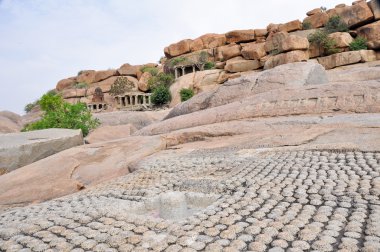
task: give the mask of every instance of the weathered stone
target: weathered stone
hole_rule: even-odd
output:
[[[4,135],[0,135],[0,167],[4,168],[11,171],[49,156],[66,149],[83,144],[83,138],[80,130],[56,129],[48,129],[46,130],[42,130],[19,133],[12,133]]]
[[[342,21],[346,23],[349,27],[349,28],[353,28],[358,27],[364,25],[368,23],[375,18],[372,12],[367,3],[367,2],[364,1],[357,4],[350,6],[346,6],[338,8],[332,9],[327,12],[330,18],[331,17],[336,16],[340,16]]]
[[[374,15],[374,19],[376,20],[380,20],[380,2],[377,0],[372,0],[368,2],[368,4]]]
[[[125,75],[130,76],[137,77],[137,74],[140,70],[141,66],[133,66],[128,63],[125,64],[123,64],[118,70],[117,68],[117,73],[120,75]]]
[[[78,75],[76,79],[78,83],[83,83],[90,84],[96,81],[95,80],[96,71],[92,70],[83,70],[85,71],[81,71],[79,75]]]
[[[349,44],[354,40],[348,32],[336,32],[328,35],[332,39],[336,42],[336,48],[345,48],[349,47]]]
[[[22,121],[21,120],[21,116],[19,116],[19,115],[9,111],[1,111],[0,114],[0,134],[3,133],[10,133],[19,132],[21,128]]]
[[[288,22],[284,24],[279,25],[279,31],[290,32],[300,30],[302,30],[302,25],[301,21],[297,20],[293,20],[293,21]]]
[[[231,31],[225,34],[226,40],[226,42],[230,44],[231,43],[247,42],[254,41],[255,39],[255,31],[252,29],[248,30],[237,30]]]
[[[352,51],[339,53],[324,57],[322,57],[318,58],[318,62],[322,65],[327,69],[331,69],[336,67],[341,66],[362,62],[375,61],[376,59],[376,54],[374,51],[370,50],[362,50],[358,51]]]
[[[87,89],[81,88],[82,89],[71,88],[69,89],[64,89],[62,92],[62,96],[64,99],[73,98],[83,97],[86,96],[87,92]]]
[[[316,8],[312,10],[311,10],[306,13],[307,16],[311,16],[322,12],[321,8]]]
[[[283,53],[269,57],[267,61],[265,62],[264,69],[268,69],[281,65],[289,63],[305,61],[309,59],[309,56],[308,51],[304,51],[296,50],[295,51],[291,51],[289,52]]]
[[[187,39],[186,39],[170,45],[166,48],[168,49],[163,51],[167,54],[168,57],[174,57],[190,52],[190,45],[192,41],[193,40]]]
[[[139,81],[134,77],[130,76],[114,76],[96,83],[93,83],[89,89],[87,90],[86,95],[93,95],[95,91],[96,88],[99,87],[103,90],[102,91],[106,93],[110,91],[112,84],[114,84],[117,79],[120,78],[124,78],[128,80],[130,85],[127,86],[127,91],[137,91],[138,89],[138,85]]]
[[[97,128],[93,131],[85,138],[86,142],[91,144],[94,143],[110,141],[125,138],[129,136],[134,132],[137,130],[133,125],[129,124],[125,125],[109,126],[101,126]]]
[[[203,42],[201,38],[198,38],[194,40],[190,43],[190,48],[191,52],[195,52],[201,50],[205,48]]]
[[[144,72],[140,78],[138,82],[138,89],[141,91],[145,92],[149,90],[149,82],[148,84],[149,79],[153,76],[148,72]]]
[[[312,28],[319,28],[325,26],[325,25],[329,19],[329,15],[325,12],[319,12],[307,17],[303,20],[303,23],[308,23],[310,24]]]
[[[239,60],[231,60],[233,61],[228,60],[226,64],[225,69],[226,71],[234,73],[239,72],[243,72],[257,69],[261,67],[260,62],[257,60],[249,60],[241,59]]]
[[[205,49],[210,49],[214,48],[219,47],[226,44],[226,38],[224,34],[204,34],[206,35],[202,35],[200,38],[202,41]]]
[[[279,32],[268,36],[268,37],[265,43],[265,51],[268,53],[278,53],[291,51],[296,50],[306,50],[309,48],[309,44],[308,39],[294,35],[289,35],[288,33],[284,32]]]
[[[380,49],[380,21],[376,21],[376,22],[363,26],[357,29],[357,32],[358,36],[365,38],[368,42],[368,46],[372,49]]]
[[[117,75],[117,70],[105,70],[103,71],[96,71],[95,75],[94,82],[98,82],[106,79],[113,76]]]
[[[268,30],[266,29],[256,29],[254,30],[255,34],[255,37],[266,37],[268,34]]]
[[[75,84],[76,84],[76,79],[75,77],[73,78],[69,78],[61,80],[57,83],[56,88],[57,91],[61,91],[65,89],[70,88]]]
[[[242,56],[246,59],[252,59],[256,60],[260,59],[265,56],[266,56],[265,45],[265,43],[258,43],[254,42],[252,43],[251,43],[244,45],[242,50],[241,51]]]
[[[189,113],[208,108],[220,106],[232,102],[239,101],[245,97],[248,97],[260,93],[281,88],[293,88],[316,84],[323,84],[328,82],[326,72],[320,64],[309,62],[306,63],[302,62],[283,65],[272,69],[260,72],[252,72],[236,79],[230,80],[223,85],[218,87],[215,91],[209,92],[205,92],[194,97],[188,102],[175,106],[166,118],[169,118]]]
[[[217,48],[217,60],[224,61],[225,61],[230,59],[241,55],[241,46],[237,44],[231,44],[223,46]]]

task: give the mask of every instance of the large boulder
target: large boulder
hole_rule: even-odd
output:
[[[247,60],[242,58],[240,59],[232,59],[227,61],[224,69],[229,72],[231,73],[244,72],[258,69],[262,67],[259,60]]]
[[[45,129],[47,130],[42,130],[18,133],[13,133],[0,135],[0,168],[6,169],[8,172],[29,164],[66,149],[83,144],[83,138],[80,130],[58,129]]]
[[[164,49],[165,55],[166,55],[171,58],[171,57],[175,57],[180,55],[185,54],[191,51],[190,49],[190,45],[192,41],[193,40],[187,39],[186,39],[170,45],[166,48]]]
[[[67,89],[64,89],[62,92],[62,97],[65,99],[74,98],[83,97],[87,95],[87,89],[83,88],[78,89],[76,88],[71,88]]]
[[[248,30],[237,30],[231,31],[225,34],[227,44],[228,43],[234,43],[247,42],[254,41],[255,39],[255,31],[252,29]]]
[[[87,143],[91,144],[94,143],[111,141],[120,139],[125,138],[129,136],[136,131],[136,129],[133,125],[129,124],[125,124],[127,125],[107,126],[101,126],[92,131],[85,139]]]
[[[342,82],[359,81],[380,80],[380,72],[379,61],[369,63],[363,63],[336,68],[332,70],[327,71],[329,82]]]
[[[324,57],[322,57],[318,58],[318,62],[326,68],[324,69],[331,69],[340,66],[348,65],[356,63],[363,62],[375,61],[376,59],[376,54],[374,51],[370,50],[360,50],[358,51],[352,51],[339,53]]]
[[[311,16],[322,12],[321,8],[317,8],[313,9],[307,12],[306,14],[307,16]]]
[[[22,118],[18,114],[8,111],[1,111],[0,114],[0,134],[3,133],[8,133],[19,132],[21,128],[22,122]]]
[[[95,75],[95,79],[94,82],[98,82],[104,80],[113,76],[116,76],[118,74],[117,70],[103,70],[101,71],[96,71]]]
[[[218,81],[219,77],[223,70],[216,69],[214,70],[209,70],[201,71],[189,74],[182,76],[176,80],[176,82],[171,85],[170,89],[172,100],[171,98],[170,107],[173,107],[178,104],[181,103],[180,90],[184,88],[191,89],[197,94],[202,92],[211,90],[215,89],[218,85]]]
[[[288,22],[284,24],[279,25],[279,31],[288,32],[296,31],[298,30],[302,30],[302,24],[300,20],[294,20],[289,22]]]
[[[112,76],[112,77],[96,83],[93,83],[89,89],[87,91],[87,95],[93,95],[95,91],[96,88],[98,87],[102,89],[103,93],[109,92],[111,88],[112,84],[114,84],[117,79],[120,78],[126,78],[129,82],[130,85],[127,88],[129,89],[126,91],[137,91],[138,89],[138,81],[135,77],[129,76]]]
[[[57,83],[56,88],[57,91],[61,91],[65,89],[70,88],[77,83],[76,78],[77,77],[72,77],[74,78],[69,78],[61,80]]]
[[[284,53],[283,53],[269,57],[265,62],[264,67],[265,71],[267,69],[273,68],[277,66],[290,63],[297,62],[307,61],[309,59],[309,55],[308,51],[294,50],[296,51],[291,51]]]
[[[329,19],[329,15],[325,12],[317,12],[305,18],[303,21],[304,24],[310,24],[312,28],[319,28],[325,26]]]
[[[375,20],[380,20],[380,2],[377,0],[372,0],[368,2],[368,4],[374,15]]]
[[[295,88],[307,85],[320,84],[324,84],[328,82],[326,73],[323,67],[317,63],[309,62],[301,62],[278,66],[279,67],[261,72],[254,72],[235,79],[229,80],[219,87],[214,91],[202,93],[193,97],[192,99],[178,105],[172,109],[166,118],[169,118],[213,107],[219,106],[241,100],[247,97],[260,93],[278,89],[281,88]]]
[[[372,49],[380,49],[380,21],[378,21],[361,27],[357,29],[357,33],[359,37],[360,36],[366,39],[367,39],[369,48]]]
[[[199,50],[205,49],[205,47],[201,38],[197,38],[192,41],[191,40],[190,47],[191,52],[201,51]]]
[[[200,39],[201,39],[203,43],[204,49],[212,49],[226,44],[226,36],[223,34],[217,34],[209,33],[211,34],[206,34],[201,36]]]
[[[265,49],[267,53],[279,53],[291,51],[296,50],[307,50],[309,47],[309,43],[307,38],[301,37],[294,35],[289,35],[288,33],[284,32],[279,32],[273,34],[268,37],[265,43]]]
[[[238,56],[241,55],[241,46],[237,44],[231,44],[223,46],[217,48],[217,60],[224,61],[225,61]]]
[[[349,47],[349,45],[353,40],[352,36],[347,32],[336,32],[328,35],[328,36],[336,42],[336,48],[345,48]]]
[[[368,23],[374,19],[374,15],[370,8],[369,7],[366,1],[361,1],[354,5],[350,6],[346,6],[332,9],[327,12],[330,18],[331,17],[336,16],[340,16],[342,21],[346,23],[349,27],[349,28],[353,28],[358,27],[364,25]]]
[[[140,78],[138,82],[138,89],[141,91],[145,92],[149,90],[149,83],[148,83],[150,78],[152,77],[151,73],[148,72],[144,72]]]
[[[117,70],[118,75],[125,75],[130,76],[137,77],[138,73],[140,70],[141,66],[135,66],[129,64],[129,63],[125,63],[127,64],[124,64],[118,69]]]
[[[267,55],[265,49],[265,43],[260,43],[252,42],[254,43],[249,43],[244,45],[241,51],[242,56],[246,59],[249,59],[258,60],[262,58]]]
[[[76,81],[79,83],[83,83],[90,84],[94,82],[95,82],[96,71],[94,70],[82,70],[79,75],[76,77]]]

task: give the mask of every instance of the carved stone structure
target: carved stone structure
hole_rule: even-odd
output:
[[[198,66],[195,64],[190,65],[178,66],[174,67],[174,71],[175,77],[176,79],[186,74],[193,73],[197,71],[199,71],[203,70],[203,65]]]
[[[128,92],[122,95],[115,96],[116,107],[119,109],[124,109],[135,110],[143,108],[146,108],[151,106],[151,94],[149,93],[135,92]]]
[[[104,100],[104,95],[102,89],[99,87],[97,87],[94,92],[92,100],[92,102],[96,103],[103,102]]]
[[[105,102],[95,102],[91,103],[88,103],[87,105],[88,109],[92,112],[98,112],[102,111],[107,110],[108,106]]]

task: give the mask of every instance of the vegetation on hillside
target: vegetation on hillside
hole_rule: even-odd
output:
[[[192,89],[188,88],[182,88],[180,91],[181,102],[187,101],[188,100],[194,96],[194,93]]]
[[[366,50],[367,48],[367,40],[364,38],[359,36],[353,40],[349,45],[349,47],[351,51],[362,50]]]
[[[70,104],[64,101],[60,95],[48,93],[42,96],[38,103],[41,109],[44,113],[42,117],[39,121],[26,125],[23,131],[28,131],[53,128],[81,129],[84,136],[88,134],[90,130],[96,128],[100,124],[98,119],[94,119],[84,103]]]

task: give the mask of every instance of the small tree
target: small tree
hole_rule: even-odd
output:
[[[134,88],[134,84],[126,77],[125,76],[121,76],[116,79],[116,80],[111,86],[109,93],[113,96],[121,95],[128,91],[128,89],[132,89]]]
[[[366,50],[367,48],[367,40],[364,38],[359,36],[353,40],[349,45],[349,47],[351,51],[360,50]]]
[[[169,87],[174,81],[175,80],[173,75],[172,74],[160,73],[156,75],[151,77],[148,81],[149,88],[152,90],[156,89],[154,88],[163,85]]]
[[[91,114],[87,107],[84,103],[70,104],[64,101],[61,96],[57,95],[50,94],[46,94],[42,96],[39,102],[41,109],[44,113],[42,117],[39,121],[26,125],[23,131],[29,131],[42,129],[55,128],[81,129],[84,136],[88,134],[90,130],[96,128],[100,124],[98,119],[93,119]]]
[[[183,88],[180,90],[181,102],[183,102],[188,100],[194,96],[194,93],[192,89],[187,88]]]
[[[325,29],[328,34],[336,32],[345,32],[349,31],[348,26],[341,18],[340,16],[332,16],[328,21],[325,26]]]
[[[336,41],[328,36],[327,32],[323,30],[319,30],[309,36],[308,38],[309,42],[314,44],[317,45],[322,52],[323,55],[330,55],[338,52],[338,50],[336,47]]]
[[[158,105],[163,105],[167,103],[171,100],[171,96],[170,91],[168,86],[162,84],[158,86],[157,86],[154,88],[151,96],[151,100],[153,104]]]

